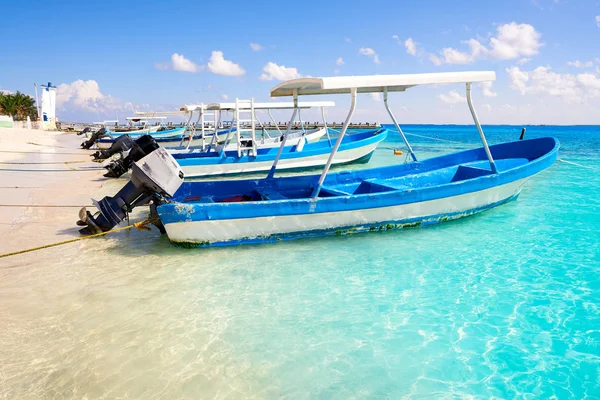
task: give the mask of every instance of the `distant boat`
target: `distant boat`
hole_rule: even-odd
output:
[[[550,137],[516,141],[488,146],[471,99],[471,83],[495,80],[495,72],[452,72],[445,73],[335,77],[294,79],[280,84],[271,90],[271,97],[290,96],[312,95],[350,93],[352,102],[349,113],[321,174],[274,178],[285,143],[282,143],[268,175],[262,179],[227,180],[198,182],[183,182],[183,169],[163,153],[151,153],[135,165],[131,182],[114,197],[107,197],[97,203],[101,212],[93,217],[89,211],[82,213],[81,225],[88,225],[84,232],[110,229],[126,216],[122,207],[153,200],[152,214],[160,220],[157,224],[173,243],[185,246],[218,246],[268,242],[317,236],[388,230],[422,226],[469,216],[516,199],[528,179],[551,166],[557,158],[559,143],[557,139]],[[419,161],[388,105],[388,92],[403,92],[416,85],[466,83],[466,96],[468,105],[482,142],[482,147]],[[383,102],[406,147],[408,158],[404,164],[353,171],[328,172],[338,158],[357,100],[357,93],[383,93]],[[151,181],[151,187],[139,182]]]
[[[162,140],[173,141],[181,141],[182,138],[186,130],[186,127],[178,127],[180,128],[169,129],[165,129],[161,131],[155,131],[151,133],[147,131],[141,131],[125,132],[120,134],[116,134],[113,132],[108,131],[106,136],[96,140],[96,146],[100,149],[106,149],[110,147],[114,141],[115,138],[125,135],[129,135],[132,139],[136,139],[144,135],[150,134],[158,141]]]
[[[230,131],[216,136],[209,136],[211,142],[202,147],[169,151],[181,166],[187,178],[269,171],[275,158],[280,158],[279,169],[303,169],[324,166],[333,145],[326,127],[310,130],[290,131],[296,113],[303,109],[333,106],[334,102],[302,102],[256,103],[252,100],[239,100],[234,103],[214,103],[206,106],[206,110],[233,112],[234,116]],[[388,132],[382,129],[349,136],[341,148],[336,164],[355,162],[367,162],[378,144],[385,139]],[[266,131],[262,131],[263,136],[259,138],[260,133],[257,129],[257,122],[256,110],[269,110],[275,109],[281,110],[288,109],[295,110],[285,135],[281,130],[278,135],[272,136]],[[317,142],[325,135],[329,137],[328,141]]]

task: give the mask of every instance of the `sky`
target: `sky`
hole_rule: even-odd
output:
[[[60,121],[87,122],[118,118],[122,120],[136,111],[174,111],[184,104],[232,101],[236,98],[269,101],[269,90],[282,81],[305,76],[315,77],[488,70],[497,72],[496,82],[474,85],[473,100],[482,124],[600,124],[600,0],[409,1],[304,1],[299,2],[247,1],[113,1],[91,2],[58,0],[9,2],[2,6],[2,32],[0,36],[0,90],[35,94],[33,83],[57,85],[57,115]],[[390,93],[390,105],[400,123],[471,123],[463,84],[414,87],[403,93]],[[390,122],[380,95],[360,94],[353,121]],[[338,105],[326,113],[329,121],[342,121],[348,110],[349,96],[312,96],[304,100],[333,100]],[[305,114],[304,119],[317,120],[317,110]]]

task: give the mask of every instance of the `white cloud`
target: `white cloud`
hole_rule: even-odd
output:
[[[82,110],[90,112],[102,113],[112,110],[124,109],[127,105],[124,105],[117,99],[109,95],[105,95],[100,91],[98,83],[94,80],[78,80],[71,83],[63,83],[57,86],[56,105],[58,109],[64,110],[68,108],[73,109]]]
[[[444,102],[450,104],[465,103],[466,101],[466,97],[462,96],[455,90],[452,90],[446,94],[438,94],[437,97]]]
[[[417,43],[414,42],[412,38],[408,38],[408,39],[404,41],[404,45],[408,54],[415,56],[416,56],[417,52]]]
[[[344,62],[342,57],[340,57],[336,60],[336,64],[339,65],[344,65]]]
[[[200,69],[197,65],[188,59],[187,59],[182,55],[177,54],[179,53],[174,53],[171,58],[172,64],[172,68],[177,71],[192,72],[196,72]],[[161,69],[163,68],[159,68],[157,65],[157,68]]]
[[[487,97],[496,97],[497,95],[497,93],[492,91],[492,86],[493,82],[489,81],[485,82],[482,82],[478,85],[481,87],[483,95]]]
[[[428,59],[429,57],[429,60],[437,66],[438,66],[442,64],[442,62],[437,56],[433,54],[429,54]]]
[[[360,48],[359,51],[360,54],[367,56],[371,58],[372,58],[373,62],[377,64],[380,64],[380,61],[378,56],[376,52],[371,48]]]
[[[488,46],[484,46],[479,40],[473,39],[461,42],[469,46],[469,52],[464,52],[451,48],[444,48],[441,52],[444,62],[451,64],[466,64],[474,62],[475,60],[487,57],[502,60],[513,59],[521,57],[530,57],[539,53],[539,49],[542,45],[540,42],[541,34],[535,30],[534,26],[527,24],[517,24],[515,21],[508,24],[500,25],[497,29],[497,36],[490,38]]]
[[[511,88],[518,91],[523,95],[534,94],[545,94],[556,97],[562,98],[569,103],[581,103],[590,99],[600,97],[600,78],[593,73],[569,74],[564,74],[553,72],[550,67],[538,67],[531,71],[523,71],[517,66],[506,69],[511,82]]]
[[[483,104],[481,107],[489,112],[491,112],[491,110],[492,108],[490,104]]]
[[[595,17],[596,23],[599,28],[600,28],[600,15],[599,15]]]
[[[532,60],[530,59],[532,58],[522,58],[517,61],[518,66],[519,65],[523,65]]]
[[[378,92],[372,92],[374,93],[370,93],[370,95],[373,101],[377,102],[381,102],[382,100],[382,94]]]
[[[297,68],[291,67],[287,67],[283,65],[278,65],[272,62],[268,62],[263,68],[264,73],[260,77],[259,79],[265,81],[277,80],[282,81],[303,77],[298,72]]]
[[[231,76],[243,76],[246,72],[241,66],[229,60],[225,60],[222,51],[213,51],[210,59],[207,66],[210,72],[218,75]]]
[[[588,68],[593,66],[593,65],[592,61],[584,62],[578,61],[580,60],[574,60],[576,61],[571,61],[567,62],[567,65],[572,66],[576,68]]]
[[[264,47],[262,45],[255,43],[250,43],[250,47],[253,51],[257,52],[258,51],[264,50]]]
[[[228,100],[229,96],[226,94],[222,94],[221,96],[223,100]]]
[[[0,89],[0,94],[13,94],[14,92],[7,90]]]
[[[344,42],[350,43],[353,41],[349,38],[347,37],[343,39],[346,41]]]

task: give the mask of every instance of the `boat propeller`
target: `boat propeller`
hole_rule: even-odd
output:
[[[183,182],[184,174],[180,167],[172,156],[163,148],[158,148],[132,165],[131,180],[114,196],[106,196],[101,201],[91,200],[98,210],[94,215],[84,207],[79,212],[78,226],[83,226],[79,233],[86,235],[109,231],[125,219],[136,206],[151,204],[151,210],[155,211],[156,206],[167,201],[172,197]],[[164,232],[161,222],[155,222],[159,229]]]

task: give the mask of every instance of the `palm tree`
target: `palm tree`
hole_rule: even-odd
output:
[[[4,94],[0,93],[0,113],[10,115],[16,120],[25,120],[28,116],[33,120],[37,120],[37,109],[35,105],[35,101],[31,96],[18,92],[11,94]]]

